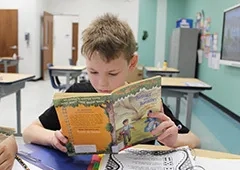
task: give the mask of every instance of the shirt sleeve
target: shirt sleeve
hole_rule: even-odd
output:
[[[56,111],[54,106],[52,106],[48,108],[44,113],[39,116],[39,119],[44,128],[51,130],[60,130],[60,125],[57,115]]]
[[[39,116],[39,119],[44,128],[51,130],[60,130],[61,127],[60,126],[59,120],[54,106],[52,106],[50,107]],[[68,92],[75,92],[77,87],[76,87],[77,85],[75,84],[70,87],[70,88],[65,91]]]
[[[175,117],[172,113],[170,109],[163,103],[163,106],[164,112],[175,124],[178,128],[178,133],[182,134],[190,132],[189,131],[189,129],[185,126],[176,118]]]

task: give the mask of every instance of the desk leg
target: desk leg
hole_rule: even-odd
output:
[[[190,129],[191,128],[191,124],[192,110],[193,99],[194,93],[188,93],[187,98],[187,108],[186,113],[187,111],[186,118],[186,127],[188,127]]]
[[[67,90],[70,86],[70,74],[67,74],[66,77],[66,82]]]
[[[3,63],[4,65],[4,73],[7,73],[8,71],[7,61],[5,59]]]
[[[20,90],[16,92],[16,107],[17,111],[16,109],[17,113],[17,131],[16,136],[22,136],[21,131],[21,91]]]
[[[76,82],[74,83],[78,83],[78,76],[76,76],[74,81]]]
[[[179,119],[180,110],[181,98],[180,97],[176,97],[176,118]]]

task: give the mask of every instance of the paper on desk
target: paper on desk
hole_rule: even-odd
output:
[[[117,170],[121,169],[122,170],[143,170],[141,169],[148,170],[159,170],[188,169],[193,169],[191,168],[195,166],[194,161],[191,153],[189,148],[187,147],[182,147],[178,148],[166,151],[167,150],[149,150],[133,148],[129,148],[124,150],[118,154],[105,154],[102,159],[100,165],[99,170],[107,170],[105,169]]]
[[[206,170],[217,170],[224,169],[235,170],[239,170],[240,164],[240,159],[217,159],[209,158],[197,157],[196,160],[195,165],[199,165],[203,167]]]
[[[26,161],[23,162],[28,166],[28,168],[31,170],[42,170],[42,169]],[[24,169],[16,159],[15,161],[12,169],[15,170],[24,170]]]
[[[200,87],[206,87],[208,86],[204,83],[198,82],[185,82],[186,87],[187,86]]]

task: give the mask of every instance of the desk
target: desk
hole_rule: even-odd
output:
[[[34,76],[33,75],[29,75],[13,73],[0,73],[0,99],[4,97],[13,93],[16,93],[16,102],[17,120],[17,131],[16,135],[19,136],[21,136],[21,89],[25,87],[25,82],[34,78]]]
[[[172,74],[175,74],[181,72],[177,69],[168,67],[167,69],[160,68],[154,67],[145,67],[143,68],[145,73],[146,77],[152,77],[158,75],[167,76],[172,77]]]
[[[12,57],[0,57],[0,64],[3,63],[4,67],[4,73],[7,73],[8,71],[8,67],[12,66],[16,66],[16,70],[18,73],[18,67],[19,59],[15,59]]]
[[[198,79],[192,78],[188,78],[168,77],[162,77],[162,96],[171,97],[176,97],[176,118],[180,117],[179,116],[180,108],[180,99],[182,96],[183,98],[185,94],[187,95],[187,99],[186,118],[186,127],[188,127],[190,129],[191,124],[192,108],[194,94],[196,94],[202,91],[207,90],[211,90],[212,87],[209,85],[203,82]]]
[[[77,78],[82,72],[86,67],[84,66],[53,66],[48,68],[52,71],[52,76],[65,76],[66,78],[66,85],[68,89],[70,86],[70,79],[71,77],[75,79],[76,82],[77,80]]]
[[[220,159],[240,159],[240,155],[236,155],[227,153],[214,151],[199,149],[194,149],[193,154],[194,155],[201,157],[215,158]],[[161,150],[166,150],[171,149],[165,146],[157,145],[137,145],[132,147],[140,149]]]

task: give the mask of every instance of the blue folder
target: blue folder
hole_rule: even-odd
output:
[[[22,159],[43,169],[48,170],[54,169],[55,170],[87,170],[89,165],[91,164],[92,155],[79,155],[71,157],[67,156],[67,154],[52,148],[47,147],[38,145],[30,144],[25,144],[23,145],[19,145],[18,148],[18,154]]]

